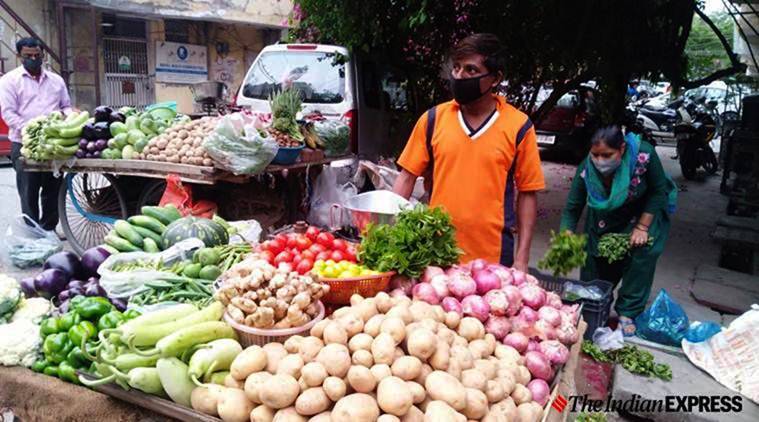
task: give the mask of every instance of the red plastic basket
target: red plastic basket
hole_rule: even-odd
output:
[[[375,275],[350,278],[333,278],[317,277],[318,281],[330,285],[330,290],[321,300],[328,304],[345,305],[350,303],[350,297],[354,294],[358,294],[365,298],[373,297],[380,292],[386,290],[389,284],[391,277],[396,273],[392,271]]]

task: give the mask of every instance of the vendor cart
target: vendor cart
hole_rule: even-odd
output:
[[[254,209],[265,203],[271,202],[273,207],[285,214],[284,221],[276,220],[277,224],[293,222],[298,218],[297,208],[305,195],[295,175],[305,173],[305,178],[310,177],[310,169],[338,160],[352,159],[352,154],[285,165],[269,165],[261,175],[238,176],[217,168],[142,160],[83,159],[63,166],[60,170],[64,181],[58,194],[58,206],[62,229],[73,249],[80,254],[87,249],[103,243],[103,238],[112,228],[116,220],[139,214],[141,206],[154,205],[159,202],[166,186],[166,179],[171,174],[177,175],[182,182],[192,184],[218,198],[219,206],[226,199],[235,197],[235,204],[229,204],[226,212],[220,212],[224,218],[239,219],[253,218]],[[39,162],[23,160],[24,171],[56,171],[51,162]],[[285,189],[266,189],[271,186],[281,187]],[[267,222],[262,222],[263,227],[268,227]],[[261,214],[277,214],[262,211]]]

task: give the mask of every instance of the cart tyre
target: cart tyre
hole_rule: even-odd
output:
[[[140,214],[142,206],[151,206],[158,205],[166,187],[166,181],[162,180],[152,180],[147,182],[144,188],[140,194],[136,205],[135,214]]]

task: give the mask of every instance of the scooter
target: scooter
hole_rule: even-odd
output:
[[[714,111],[702,103],[691,107],[693,111],[693,117],[676,124],[674,130],[677,147],[678,158],[683,176],[689,180],[694,180],[698,169],[703,167],[709,175],[715,174],[719,167],[717,158],[709,144],[717,132],[717,122],[713,115]]]
[[[674,127],[684,119],[690,117],[682,114],[687,111],[682,107],[684,102],[682,98],[671,103],[667,107],[661,108],[656,108],[643,104],[637,108],[637,118],[645,131],[650,133],[651,138],[662,142],[674,140]]]

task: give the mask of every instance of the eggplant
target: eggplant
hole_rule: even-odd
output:
[[[74,279],[70,280],[66,287],[68,289],[76,288],[83,289],[85,284],[87,284],[83,281],[78,279]]]
[[[67,301],[72,297],[71,290],[64,290],[58,294],[58,301],[61,302]]]
[[[84,158],[86,157],[86,153],[84,150],[80,149],[78,149],[75,153],[74,155],[78,158]]]
[[[94,117],[96,123],[103,122],[110,123],[111,114],[114,110],[107,106],[99,106],[94,109]]]
[[[87,296],[103,296],[105,295],[105,291],[96,283],[86,283],[85,286],[84,294]]]
[[[98,138],[95,134],[95,123],[93,122],[87,122],[84,126],[82,130],[82,138],[87,141],[94,140]],[[80,147],[82,146],[80,140]]]
[[[63,301],[59,304],[58,308],[61,313],[67,313],[69,309],[70,305],[70,301],[66,300],[67,301]]]
[[[43,266],[44,270],[52,268],[63,270],[67,275],[66,282],[67,284],[71,279],[80,275],[82,271],[81,263],[77,255],[68,251],[63,251],[54,254],[47,258]]]
[[[113,304],[115,308],[121,312],[122,312],[126,311],[127,307],[127,303],[124,299],[120,298],[114,298],[108,297],[109,301]]]
[[[91,140],[104,139],[109,139],[111,136],[109,126],[109,122],[105,121],[101,121],[94,124],[94,138]]]
[[[95,146],[95,142],[91,141],[87,144],[86,148],[87,152],[94,152],[96,148]]]
[[[99,140],[95,141],[95,150],[97,151],[101,151],[107,147],[108,145],[108,141],[104,139],[97,139]]]
[[[87,139],[84,138],[80,139],[79,144],[78,144],[80,149],[82,149],[86,148],[89,142],[91,142]]]
[[[42,296],[49,299],[56,296],[65,289],[69,279],[67,273],[60,269],[56,268],[48,268],[37,275],[34,279],[34,289]]]
[[[93,158],[93,154],[89,152],[87,152],[86,154],[85,152],[85,157],[83,158]]]
[[[92,153],[92,158],[101,158],[102,152],[97,150]]]
[[[35,297],[38,296],[37,292],[34,285],[34,277],[26,277],[20,281],[20,286],[23,292],[27,298]]]
[[[122,113],[118,111],[115,111],[110,114],[110,123],[117,122],[125,123],[126,117]]]
[[[84,295],[84,291],[85,293],[83,286],[82,287],[78,287],[70,288],[68,289],[70,297],[72,298],[78,296]]]

